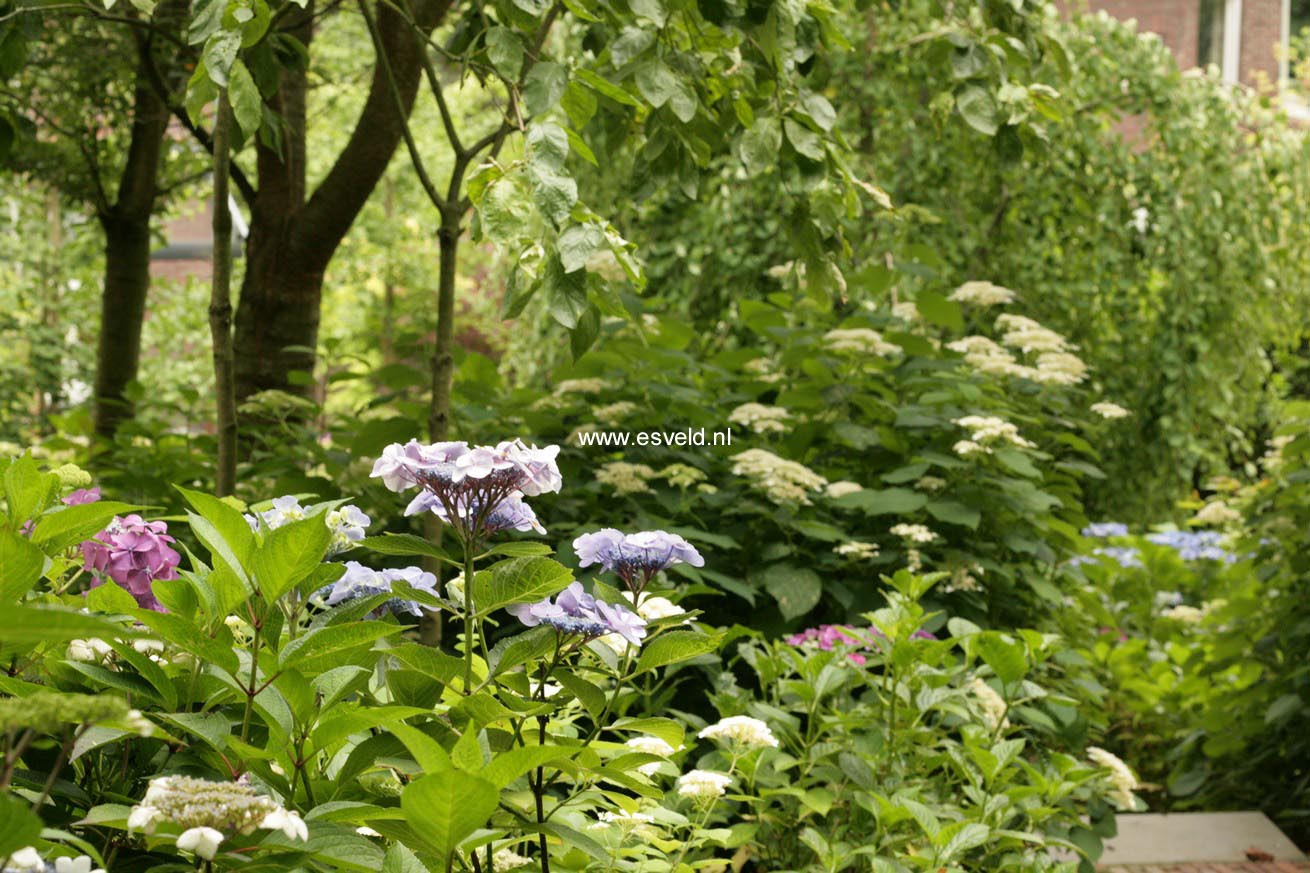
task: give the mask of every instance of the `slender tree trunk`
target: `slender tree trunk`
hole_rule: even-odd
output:
[[[226,88],[220,91],[213,135],[213,237],[211,298],[209,311],[215,379],[218,450],[216,478],[216,492],[220,497],[233,494],[235,482],[237,432],[230,291],[232,264],[232,225],[229,196],[230,138],[232,115]]]
[[[149,215],[124,217],[116,210],[100,218],[105,237],[105,272],[98,343],[95,388],[95,430],[98,435],[111,438],[121,422],[134,417],[133,405],[126,395],[126,388],[138,375],[142,329],[149,284],[150,242]]]

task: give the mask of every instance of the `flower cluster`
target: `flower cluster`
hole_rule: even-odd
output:
[[[543,624],[554,628],[562,634],[577,635],[592,639],[615,633],[631,644],[639,644],[646,634],[646,621],[623,606],[600,601],[584,591],[581,583],[573,582],[553,599],[547,598],[536,603],[512,605],[506,609],[525,625],[531,627]]]
[[[966,684],[966,689],[976,701],[985,724],[988,730],[994,733],[1008,729],[1010,724],[1006,715],[1008,708],[1005,700],[986,682],[978,677],[974,677]]]
[[[1241,520],[1241,513],[1231,508],[1223,500],[1217,500],[1207,504],[1194,516],[1193,521],[1198,524],[1224,526]]]
[[[638,405],[630,401],[618,401],[607,405],[596,407],[592,413],[594,418],[599,422],[616,427],[628,420],[641,409]]]
[[[699,738],[724,742],[740,750],[762,748],[777,748],[779,743],[767,724],[762,720],[747,716],[730,716],[701,730],[698,734]]]
[[[69,506],[84,505],[97,502],[101,499],[101,490],[98,486],[88,489],[77,489],[61,499],[61,502]]]
[[[595,473],[596,481],[611,488],[620,496],[639,493],[650,493],[652,490],[648,484],[649,480],[658,477],[654,469],[644,464],[616,461],[602,465]]]
[[[1091,405],[1089,410],[1105,419],[1111,420],[1124,418],[1130,416],[1131,412],[1127,409],[1117,404],[1107,401],[1101,401]]]
[[[853,561],[871,560],[879,555],[879,548],[877,544],[860,541],[849,541],[838,545],[832,550],[837,554]]]
[[[1236,561],[1237,557],[1221,546],[1223,535],[1213,531],[1165,531],[1149,534],[1145,537],[1149,542],[1170,547],[1176,550],[1180,558],[1185,561],[1200,560],[1213,560],[1231,563]]]
[[[1128,529],[1126,524],[1115,522],[1100,522],[1090,524],[1082,529],[1081,533],[1084,537],[1099,538],[1120,537],[1128,535]]]
[[[1110,797],[1121,808],[1133,809],[1136,804],[1133,793],[1139,786],[1138,780],[1132,770],[1117,756],[1103,749],[1090,746],[1087,750],[1088,759],[1096,766],[1110,771],[1109,779],[1112,789]]]
[[[1022,316],[1008,313],[998,316],[995,327],[1003,333],[1001,341],[1003,345],[1013,348],[1017,348],[1025,352],[1062,352],[1067,350],[1068,346],[1064,337],[1032,319]]]
[[[330,607],[361,598],[382,594],[391,594],[393,582],[403,582],[411,588],[435,594],[437,581],[434,575],[415,566],[380,570],[375,570],[354,561],[349,561],[343,574],[336,582],[319,590],[314,597],[324,605]],[[423,608],[415,601],[397,597],[384,602],[375,612],[407,613],[416,617],[423,615]]]
[[[1023,373],[1026,377],[1037,383],[1071,386],[1082,382],[1086,377],[1088,368],[1085,362],[1072,353],[1060,351],[1042,352],[1038,357],[1036,366],[1031,373]]]
[[[1015,293],[1011,290],[987,281],[969,281],[956,288],[948,298],[952,301],[980,306],[992,306],[1010,304],[1015,298]]]
[[[847,352],[884,357],[889,357],[900,352],[900,347],[885,340],[878,331],[867,328],[831,329],[823,337],[825,347],[834,352]]]
[[[786,409],[752,402],[740,405],[731,412],[728,418],[730,423],[748,427],[756,433],[766,433],[785,432],[787,428],[785,423],[790,417],[790,413]]]
[[[581,378],[577,379],[564,380],[558,383],[554,389],[556,394],[595,394],[604,392],[611,387],[609,383],[599,378]]]
[[[400,492],[416,486],[424,489],[407,508],[407,514],[430,510],[452,527],[464,542],[475,542],[509,526],[526,524],[533,529],[536,518],[520,499],[560,490],[562,480],[555,460],[560,447],[536,448],[518,440],[501,442],[495,446],[470,446],[464,442],[445,442],[426,445],[413,440],[406,444],[391,444],[375,462],[371,476],[381,479],[389,490]]]
[[[146,522],[137,514],[116,518],[93,539],[81,543],[81,550],[87,569],[96,573],[97,579],[92,587],[99,585],[108,577],[132,594],[142,608],[162,612],[167,611],[153,594],[152,583],[156,580],[170,580],[178,578],[177,569],[181,556],[169,545],[176,540],[167,534],[167,524],[162,521]]]
[[[802,648],[817,648],[823,651],[849,650],[849,661],[861,667],[867,663],[867,658],[860,652],[873,653],[878,652],[878,642],[886,638],[884,633],[876,627],[858,628],[846,625],[820,625],[789,636],[784,640],[790,645]],[[937,639],[933,634],[920,628],[910,636],[914,639]]]
[[[681,536],[661,531],[644,531],[626,535],[614,528],[606,528],[582,535],[574,539],[573,546],[581,568],[597,564],[604,570],[616,573],[632,591],[641,591],[656,574],[678,564],[686,563],[694,567],[704,567],[704,560],[697,550]]]
[[[860,484],[852,481],[842,480],[843,481],[832,482],[828,484],[825,490],[826,496],[834,499],[838,498],[861,491],[864,488]]]
[[[678,751],[664,740],[656,737],[640,736],[629,739],[625,745],[630,751],[666,758]],[[649,777],[654,775],[661,766],[661,762],[648,762],[637,767],[638,772]]]
[[[937,534],[924,525],[905,523],[900,523],[890,528],[890,533],[908,541],[918,543],[931,543],[937,539]]]
[[[808,492],[820,490],[828,484],[827,479],[799,463],[784,459],[773,453],[762,449],[749,449],[734,456],[733,473],[747,478],[755,488],[763,492],[768,499],[777,504],[792,504],[811,505]]]
[[[677,783],[677,791],[680,796],[690,798],[699,803],[705,803],[716,799],[724,795],[732,780],[730,776],[718,772],[695,769],[688,772],[680,777]]]
[[[91,857],[83,855],[76,857],[60,856],[51,863],[45,862],[34,847],[28,846],[13,852],[8,858],[2,873],[107,873],[103,868],[93,868],[94,862]]]
[[[1205,616],[1205,610],[1184,604],[1177,604],[1162,610],[1160,614],[1162,618],[1178,621],[1187,624],[1199,624]]]
[[[1097,558],[1102,557],[1111,559],[1124,568],[1141,568],[1145,565],[1141,562],[1139,549],[1128,546],[1105,546],[1093,549],[1092,555],[1082,555],[1074,557],[1067,563],[1071,566],[1077,566],[1098,563]]]
[[[1008,443],[1017,447],[1032,448],[1034,444],[1020,436],[1015,425],[1000,418],[992,416],[975,416],[956,418],[953,423],[971,432],[971,441],[975,444],[982,446],[984,451],[990,451],[990,446],[997,443]]]
[[[335,555],[353,548],[354,544],[364,538],[371,519],[356,506],[347,505],[329,511],[324,516],[324,521],[332,535],[328,555]],[[272,500],[272,508],[256,514],[245,514],[245,519],[253,531],[276,529],[294,521],[305,519],[309,512],[294,495],[285,495]]]
[[[257,793],[250,785],[242,782],[217,782],[185,776],[163,776],[152,780],[141,803],[133,807],[128,819],[128,829],[153,833],[159,822],[168,822],[184,830],[177,840],[177,847],[212,861],[221,842],[234,835],[251,833],[256,829],[279,830],[290,839],[308,840],[308,828],[297,812],[285,810],[271,798]]]

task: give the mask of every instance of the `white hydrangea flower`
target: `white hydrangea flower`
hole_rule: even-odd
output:
[[[213,860],[220,845],[224,839],[223,833],[211,827],[195,827],[185,831],[177,838],[176,847],[183,851],[189,851],[206,860]]]
[[[1010,725],[1006,716],[1007,708],[1005,700],[986,682],[978,677],[972,677],[965,688],[977,701],[985,724],[989,731],[993,732],[1008,729]]]
[[[633,604],[633,608],[637,615],[649,622],[686,614],[686,610],[664,597],[655,595],[643,594],[640,603],[636,602],[634,593],[626,590],[620,593],[628,602]]]
[[[924,491],[935,492],[945,488],[948,484],[946,480],[939,477],[928,475],[920,477],[915,484],[915,488]]]
[[[157,824],[163,817],[159,810],[149,805],[137,805],[132,808],[127,819],[127,826],[129,833],[136,831],[141,831],[148,834],[153,834]]]
[[[751,373],[760,381],[768,383],[774,383],[784,379],[784,374],[776,371],[773,361],[765,356],[747,361],[743,366],[744,370]]]
[[[308,829],[306,824],[301,818],[298,812],[289,810],[279,807],[265,817],[259,826],[263,829],[281,831],[288,839],[304,841],[308,841]]]
[[[1223,500],[1216,500],[1207,504],[1194,516],[1193,521],[1199,524],[1221,526],[1240,521],[1242,517],[1240,512],[1231,508]]]
[[[73,858],[65,856],[54,859],[54,865],[55,873],[105,873],[105,869],[93,867],[94,863],[91,857],[84,855]]]
[[[890,528],[890,533],[908,541],[919,543],[931,543],[937,539],[936,533],[926,526],[918,524],[901,523]]]
[[[830,498],[837,498],[863,490],[863,486],[858,483],[847,480],[832,482],[825,489],[826,496]]]
[[[1187,624],[1199,624],[1205,616],[1204,610],[1184,604],[1179,604],[1162,610],[1161,617]]]
[[[1106,401],[1101,401],[1091,405],[1089,410],[1105,419],[1109,420],[1125,418],[1132,414],[1129,410],[1112,402]]]
[[[786,421],[791,417],[789,412],[784,408],[756,403],[746,403],[735,408],[727,418],[730,423],[747,427],[756,433],[766,433],[785,432],[787,428]]]
[[[747,716],[730,716],[701,730],[698,734],[699,738],[725,742],[744,748],[777,748],[779,744],[766,723],[759,719]]]
[[[953,291],[949,297],[952,301],[980,306],[989,306],[1009,304],[1015,299],[1015,292],[987,281],[975,281],[966,282]]]
[[[811,505],[808,492],[820,490],[828,484],[828,480],[800,463],[784,459],[773,453],[762,449],[749,449],[734,456],[732,472],[751,481],[752,486],[764,493],[769,500],[778,504],[792,504]]]
[[[857,561],[864,560],[870,560],[878,556],[879,548],[877,544],[861,541],[849,541],[838,545],[832,550],[837,554]]]
[[[824,346],[830,351],[872,355],[880,357],[889,357],[902,352],[900,347],[885,340],[878,331],[868,328],[831,329],[823,337]]]
[[[680,796],[690,798],[698,802],[705,802],[715,799],[724,795],[732,780],[730,776],[717,772],[696,769],[682,775],[678,780],[676,788]]]
[[[1004,331],[1001,342],[1006,346],[1020,349],[1024,352],[1062,352],[1067,350],[1068,344],[1064,337],[1032,319],[1020,315],[1004,314],[997,318],[996,326],[998,330]]]
[[[102,664],[112,659],[115,653],[112,647],[105,641],[97,638],[85,639],[87,640],[77,639],[70,641],[66,651],[66,658],[69,660],[89,663]]]
[[[527,866],[533,863],[532,859],[521,855],[510,849],[499,849],[494,852],[492,858],[492,865],[495,870],[511,870]]]
[[[366,529],[371,523],[371,519],[356,506],[346,505],[326,513],[325,522],[332,534],[329,551],[332,555],[348,550],[366,536]]]
[[[1038,356],[1036,369],[1028,378],[1041,384],[1050,384],[1070,386],[1082,382],[1086,377],[1088,367],[1079,357],[1067,352],[1044,352]]]
[[[1003,442],[1019,447],[1032,448],[1035,444],[1021,437],[1016,426],[998,417],[990,416],[967,416],[953,420],[953,424],[971,431],[971,441],[977,444],[986,445]]]
[[[981,453],[987,454],[991,453],[991,449],[982,445],[975,441],[971,440],[960,440],[955,443],[952,448],[955,453],[963,457]]]
[[[555,388],[556,395],[573,394],[592,394],[601,393],[611,388],[607,381],[599,378],[581,378],[560,381]]]
[[[626,747],[635,752],[666,757],[672,755],[676,750],[664,740],[656,737],[644,736],[638,736],[627,741]],[[660,762],[648,762],[637,767],[638,772],[649,777],[659,770]]]
[[[919,320],[920,313],[915,303],[911,301],[900,301],[892,305],[892,313],[894,317],[906,322],[913,322]]]
[[[20,873],[45,873],[45,864],[35,847],[24,847],[12,853],[9,858],[7,868]]]
[[[356,828],[356,833],[362,836],[369,837],[379,837],[383,836],[377,831],[367,826],[361,826]]]
[[[593,416],[599,422],[613,427],[617,427],[631,419],[633,415],[639,411],[640,407],[635,403],[628,401],[618,401],[612,404],[596,407],[593,411]]]
[[[254,629],[250,624],[240,617],[235,615],[225,617],[224,622],[232,634],[236,642],[243,645],[250,642],[253,638]]]
[[[1135,804],[1134,792],[1140,785],[1134,773],[1118,756],[1098,747],[1088,747],[1087,752],[1088,758],[1096,767],[1109,770],[1112,789],[1110,796],[1121,808],[1133,808]]]

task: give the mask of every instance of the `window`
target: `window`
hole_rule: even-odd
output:
[[[1225,0],[1199,0],[1200,10],[1198,25],[1198,44],[1197,65],[1204,68],[1212,64],[1223,68],[1223,56],[1225,8]],[[1310,0],[1305,0],[1307,7],[1310,7]]]

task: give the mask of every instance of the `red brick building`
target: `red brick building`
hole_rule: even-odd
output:
[[[1310,24],[1310,0],[1065,0],[1060,4],[1067,9],[1103,10],[1120,19],[1136,19],[1141,30],[1157,33],[1174,53],[1183,68],[1214,64],[1227,80],[1254,86],[1263,81],[1274,85],[1286,79],[1283,47],[1291,34]]]

